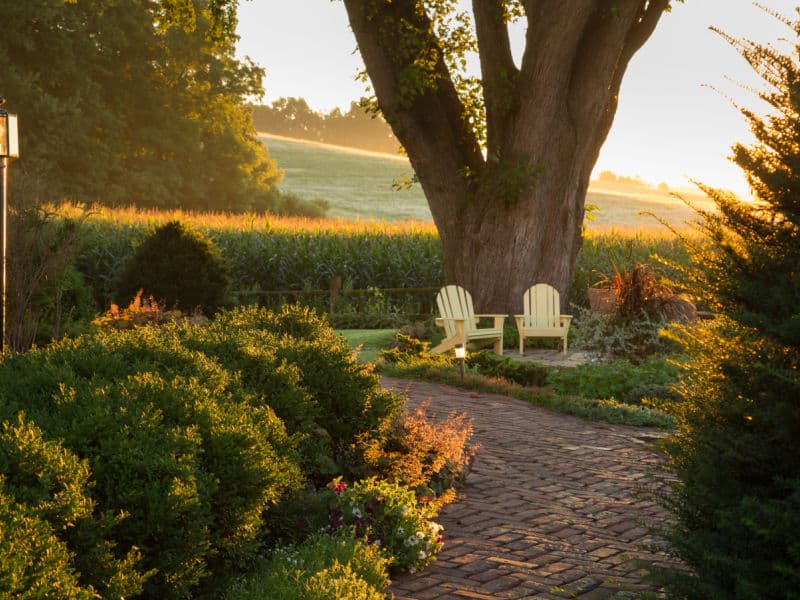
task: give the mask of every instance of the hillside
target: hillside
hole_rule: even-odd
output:
[[[329,216],[350,219],[379,219],[393,221],[410,219],[430,221],[431,216],[419,183],[408,189],[394,190],[391,183],[411,177],[413,171],[404,156],[377,153],[265,134],[261,137],[267,145],[271,156],[285,173],[281,188],[309,199],[322,198],[330,202]],[[592,181],[587,199],[587,205],[596,205],[600,209],[593,212],[595,220],[586,222],[589,228],[627,227],[651,227],[659,225],[654,217],[640,214],[644,212],[652,213],[669,224],[680,227],[693,218],[693,211],[666,191],[632,183],[604,182]],[[696,191],[687,191],[684,197],[701,207],[710,207],[711,203]]]

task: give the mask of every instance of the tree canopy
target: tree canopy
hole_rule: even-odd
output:
[[[257,130],[277,135],[282,135],[332,144],[348,146],[377,152],[396,153],[400,146],[388,125],[381,117],[365,110],[369,102],[365,97],[357,102],[351,102],[347,113],[338,108],[326,113],[320,113],[313,110],[303,98],[290,97],[277,99],[269,106],[257,105],[253,107],[253,118]]]
[[[4,73],[0,93],[8,98],[8,109],[20,115],[21,157],[11,172],[18,193],[29,193],[48,200],[65,198],[113,205],[134,203],[145,206],[250,209],[271,192],[281,175],[256,137],[245,99],[261,95],[263,70],[252,62],[235,58],[236,3],[205,0],[29,0],[5,4],[3,12],[4,26],[0,49]]]

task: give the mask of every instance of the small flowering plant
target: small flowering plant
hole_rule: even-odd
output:
[[[331,529],[335,531],[342,528],[350,528],[354,536],[381,547],[390,556],[392,570],[407,571],[413,573],[422,569],[434,560],[443,545],[442,526],[432,520],[433,511],[429,504],[418,502],[414,491],[392,483],[372,478],[355,483],[350,487],[338,479],[329,485],[333,493],[329,516]]]

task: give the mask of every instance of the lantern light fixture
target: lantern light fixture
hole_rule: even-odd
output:
[[[461,381],[463,382],[464,378],[465,367],[466,349],[464,344],[459,343],[454,346],[455,355],[459,362],[460,372]]]

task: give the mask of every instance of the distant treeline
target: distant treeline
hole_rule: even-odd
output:
[[[349,110],[344,114],[339,107],[328,113],[315,112],[310,108],[305,99],[291,97],[277,99],[271,106],[261,105],[253,106],[253,119],[256,130],[267,133],[378,152],[397,153],[400,147],[389,126],[380,116],[372,114],[364,107],[366,101],[351,102]]]
[[[638,176],[628,176],[620,175],[608,170],[600,171],[594,180],[601,183],[614,183],[628,185],[642,186],[652,188],[654,187],[663,191],[669,191],[670,189],[668,184],[664,182],[661,182],[656,186],[644,180]]]

